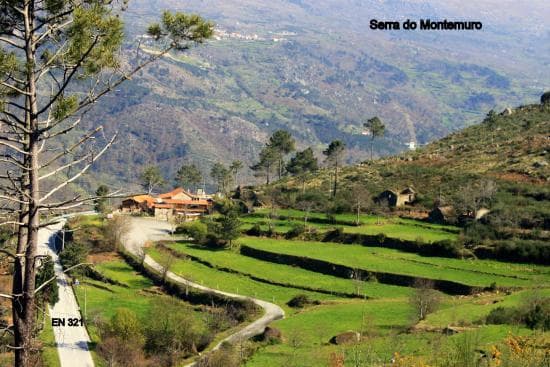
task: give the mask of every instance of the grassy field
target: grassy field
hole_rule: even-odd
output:
[[[253,280],[246,276],[218,271],[196,262],[189,260],[175,259],[171,267],[171,271],[179,275],[195,282],[212,288],[258,298],[279,304],[289,310],[285,303],[299,294],[305,294],[314,299],[326,301],[332,300],[336,300],[336,297],[320,293],[307,291],[268,284]],[[162,260],[167,254],[155,248],[150,248],[147,253],[160,264]]]
[[[385,248],[371,247],[356,245],[346,245],[322,242],[296,241],[248,237],[240,239],[240,243],[251,247],[273,252],[313,258],[367,270],[427,277],[433,279],[444,279],[475,286],[488,286],[494,282],[499,286],[530,286],[534,284],[545,284],[550,285],[550,269],[542,266],[514,264],[510,264],[485,260],[466,260],[431,257],[422,257],[418,255]]]
[[[308,287],[327,291],[354,294],[359,290],[359,294],[377,298],[402,297],[410,294],[410,288],[384,285],[373,282],[355,282],[351,280],[321,274],[299,268],[259,260],[241,255],[237,251],[225,250],[214,250],[197,246],[184,242],[170,244],[169,247],[181,253],[188,254],[208,262],[216,267],[235,270],[258,278],[299,287]]]
[[[450,226],[445,226],[407,219],[397,218],[387,218],[371,215],[360,215],[360,221],[361,225],[355,226],[356,215],[348,214],[335,214],[336,224],[332,224],[318,223],[309,221],[307,226],[323,231],[333,228],[336,226],[343,228],[345,233],[354,233],[370,235],[376,235],[382,233],[388,237],[414,241],[420,239],[425,242],[432,242],[444,240],[452,240],[457,238],[458,228]],[[282,233],[286,232],[295,226],[303,224],[304,212],[291,209],[281,209],[276,211],[276,215],[281,217],[280,219],[274,218],[271,222],[276,232]],[[266,209],[262,209],[253,214],[243,217],[244,224],[243,229],[249,229],[255,224],[260,224],[263,230],[267,230],[269,220],[268,216],[269,212]],[[322,213],[309,213],[308,218],[326,219],[326,215]]]
[[[503,325],[494,325],[482,326],[457,335],[447,336],[440,333],[426,332],[409,333],[404,332],[411,324],[411,308],[405,301],[372,300],[367,302],[330,305],[313,308],[289,318],[275,322],[273,326],[281,330],[286,340],[280,344],[266,346],[257,351],[246,365],[254,367],[297,366],[311,367],[328,366],[331,354],[346,355],[346,366],[355,366],[358,361],[362,362],[361,366],[377,366],[390,365],[390,361],[396,351],[402,355],[425,356],[434,357],[430,354],[440,353],[442,358],[469,341],[473,341],[478,348],[487,348],[495,342],[504,338],[511,332],[521,335],[526,335],[532,333],[528,329]],[[334,345],[329,343],[330,337],[349,330],[359,331],[365,336],[361,343],[354,345]]]
[[[271,324],[284,335],[281,343],[262,345],[245,364],[252,367],[298,366],[305,367],[329,366],[331,356],[346,355],[346,366],[355,366],[356,361],[369,365],[381,366],[389,362],[396,352],[409,356],[446,359],[459,349],[472,345],[486,350],[512,333],[516,335],[531,335],[532,331],[524,327],[507,325],[484,325],[484,318],[493,308],[519,306],[534,294],[545,297],[550,296],[550,288],[531,289],[509,294],[495,292],[472,296],[451,296],[439,294],[440,304],[437,310],[417,325],[419,332],[406,332],[414,323],[414,310],[409,300],[412,289],[365,282],[366,293],[377,298],[371,300],[331,298],[312,292],[304,292],[256,282],[242,275],[232,274],[218,268],[226,268],[261,278],[300,286],[314,284],[324,289],[353,290],[353,281],[344,279],[336,280],[332,277],[284,265],[271,263],[240,255],[237,250],[214,250],[200,247],[187,242],[176,242],[164,244],[174,250],[206,261],[219,269],[207,267],[189,259],[176,261],[172,268],[174,272],[219,289],[251,295],[283,305],[287,311],[287,317]],[[324,259],[351,265],[364,265],[373,264],[379,269],[434,275],[459,281],[465,278],[474,285],[494,281],[516,285],[533,286],[548,283],[548,269],[544,267],[488,261],[461,260],[442,258],[426,258],[389,249],[347,245],[266,239],[253,237],[240,238],[239,243],[283,253],[296,250],[298,254],[317,257],[324,253]],[[291,311],[283,302],[298,293],[304,293],[323,302],[319,305]],[[328,342],[334,336],[350,330],[362,332],[363,341],[355,345],[334,345]],[[436,332],[428,332],[423,329],[443,328],[449,325],[466,325],[466,332],[449,336]],[[148,254],[160,261],[167,253],[163,250],[152,248]],[[509,278],[503,275],[519,277]]]
[[[117,309],[124,308],[128,309],[135,313],[137,317],[145,322],[150,317],[149,312],[156,302],[164,298],[173,298],[160,292],[149,279],[142,276],[121,259],[115,259],[96,264],[96,269],[106,276],[127,285],[127,287],[112,285],[90,279],[82,280],[80,286],[74,288],[77,298],[82,310],[86,307],[87,321],[98,317],[104,320],[109,320],[115,313]],[[99,367],[107,365],[95,350],[95,345],[101,341],[99,332],[91,321],[87,325],[92,343],[90,347],[95,364]],[[180,302],[182,312],[192,315],[199,324],[204,322],[203,313],[184,302]]]

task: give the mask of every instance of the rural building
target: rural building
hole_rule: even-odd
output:
[[[177,188],[172,191],[155,196],[147,195],[140,195],[129,198],[123,201],[120,210],[127,213],[141,213],[153,215],[157,218],[166,220],[175,215],[182,215],[188,220],[192,220],[210,212],[212,207],[212,198],[202,192],[197,195],[185,190],[182,188]]]
[[[486,216],[491,211],[486,208],[482,208],[478,209],[475,213],[470,211],[470,212],[463,213],[457,216],[457,214],[453,206],[447,205],[449,206],[442,206],[434,208],[429,214],[428,219],[430,222],[435,223],[445,224],[452,223],[456,221],[460,223],[464,223],[464,222],[472,219],[479,220]]]
[[[408,187],[400,191],[396,190],[387,190],[378,195],[375,201],[378,203],[387,202],[389,207],[401,207],[414,202],[416,198],[416,192],[413,187]]]
[[[435,208],[429,212],[428,219],[430,222],[435,223],[443,224],[452,222],[456,217],[455,209],[451,206],[441,206]]]

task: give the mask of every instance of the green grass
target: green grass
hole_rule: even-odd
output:
[[[150,308],[151,304],[158,295],[153,295],[143,291],[153,286],[152,282],[135,271],[127,264],[121,260],[114,260],[99,264],[95,267],[107,276],[128,285],[128,288],[120,286],[112,285],[90,279],[87,280],[75,289],[81,308],[84,309],[84,298],[86,298],[86,307],[88,316],[98,313],[106,319],[112,318],[118,308],[126,308],[130,309],[139,317],[144,318]]]
[[[222,272],[208,267],[190,260],[176,259],[171,267],[171,271],[185,278],[206,286],[216,289],[257,298],[276,303],[285,307],[287,302],[298,294],[305,294],[309,296],[313,299],[322,300],[335,300],[336,298],[329,295],[262,283],[263,282],[255,281],[246,276]],[[162,263],[162,259],[166,254],[155,248],[150,248],[147,253],[156,261]]]
[[[126,308],[135,313],[138,318],[146,322],[149,317],[149,313],[154,304],[164,298],[172,298],[167,295],[159,294],[151,280],[141,275],[123,260],[118,259],[104,262],[96,265],[97,270],[110,278],[129,286],[125,287],[108,284],[90,279],[83,281],[80,286],[74,287],[77,298],[83,312],[85,302],[88,321],[98,316],[105,320],[109,320],[115,313],[117,309]],[[98,329],[91,323],[87,324],[91,340],[91,351],[96,366],[100,367],[106,365],[105,361],[98,355],[94,348],[101,341]],[[204,314],[183,301],[180,302],[182,311],[191,314],[198,323],[204,323]]]
[[[251,275],[258,278],[285,284],[320,289],[332,292],[340,292],[352,294],[357,294],[357,286],[360,290],[360,294],[378,298],[383,297],[400,297],[410,295],[410,289],[403,287],[384,285],[373,282],[362,282],[358,284],[354,281],[317,273],[299,268],[259,260],[249,257],[241,255],[237,252],[228,250],[214,250],[197,246],[184,242],[174,243],[168,246],[177,251],[197,257],[210,263],[219,268],[227,268]]]
[[[528,265],[500,263],[495,261],[481,260],[466,260],[431,257],[422,257],[418,255],[385,248],[317,242],[279,240],[247,237],[239,240],[244,245],[273,252],[313,258],[366,270],[394,273],[455,281],[461,283],[476,286],[488,286],[494,282],[499,286],[532,286],[534,280],[539,284],[550,285],[550,276],[548,267]],[[514,276],[519,278],[506,277],[505,275]]]
[[[457,238],[458,228],[450,226],[437,225],[409,219],[395,218],[383,218],[372,215],[360,215],[361,226],[351,225],[356,221],[356,216],[348,213],[335,215],[338,224],[334,224],[317,223],[309,221],[308,226],[323,231],[336,227],[342,227],[345,233],[355,233],[369,235],[383,234],[390,238],[395,238],[412,241],[420,239],[425,242],[434,242],[444,240],[453,240]],[[283,217],[283,219],[274,219],[271,221],[276,232],[280,233],[284,233],[291,229],[294,225],[302,225],[305,213],[301,211],[290,209],[276,210],[276,214]],[[244,230],[251,228],[253,224],[260,223],[262,230],[267,230],[268,226],[267,209],[262,209],[253,214],[243,217],[244,226]],[[308,217],[311,218],[326,219],[326,215],[322,213],[310,213]],[[349,223],[349,225],[341,224],[343,223]]]
[[[442,327],[450,324],[465,323],[467,324],[477,322],[484,319],[487,314],[493,309],[499,307],[515,307],[520,306],[530,298],[536,295],[544,297],[550,297],[550,289],[537,289],[533,290],[527,290],[514,293],[510,295],[498,294],[491,294],[473,299],[462,299],[458,297],[447,298],[444,305],[437,311],[427,316],[425,323],[435,326]]]
[[[41,355],[44,366],[49,367],[60,367],[61,365],[59,357],[57,350],[53,329],[51,325],[51,319],[49,313],[46,317],[45,326],[41,333],[40,332],[39,338],[42,343]]]
[[[247,365],[253,367],[271,367],[287,365],[297,365],[306,367],[327,366],[331,353],[345,353],[347,363],[352,363],[353,356],[360,355],[363,362],[370,361],[370,365],[379,366],[387,364],[396,351],[404,355],[435,357],[439,354],[443,356],[462,346],[466,338],[475,341],[476,348],[486,348],[503,339],[511,332],[517,335],[532,334],[532,331],[525,328],[505,325],[487,325],[456,335],[448,336],[438,333],[427,332],[419,333],[403,333],[411,324],[412,310],[406,302],[382,300],[377,300],[317,307],[289,318],[275,322],[273,326],[281,330],[285,341],[280,344],[264,346],[257,351]],[[348,330],[361,331],[365,339],[357,345],[339,346],[329,344],[330,338]]]

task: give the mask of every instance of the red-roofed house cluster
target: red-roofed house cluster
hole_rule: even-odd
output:
[[[213,202],[211,197],[202,193],[193,194],[181,188],[177,188],[169,192],[155,196],[147,195],[139,195],[124,200],[121,205],[120,210],[124,213],[143,213],[153,215],[157,218],[162,219],[167,219],[176,215],[181,215],[190,220],[198,218],[203,215],[210,213]]]

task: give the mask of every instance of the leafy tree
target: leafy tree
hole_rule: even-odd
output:
[[[308,148],[304,150],[296,153],[296,154],[289,162],[286,167],[287,171],[294,175],[298,176],[302,182],[302,191],[304,194],[305,190],[306,174],[314,172],[318,170],[318,161],[313,152],[312,148]]]
[[[144,340],[141,327],[142,324],[136,315],[132,310],[125,308],[118,308],[115,312],[110,321],[110,325],[109,326],[110,332],[120,337],[129,342],[138,342],[138,344],[142,344]]]
[[[200,221],[192,221],[194,222],[189,222],[183,223],[179,228],[178,226],[177,232],[187,235],[193,239],[197,243],[202,244],[205,242],[208,232],[208,228],[206,224]]]
[[[106,139],[102,139],[103,126],[97,126],[83,133],[76,142],[67,144],[66,136],[75,136],[67,133],[83,130],[81,125],[82,117],[97,101],[151,63],[173,50],[183,50],[200,43],[213,35],[213,25],[196,15],[164,13],[161,22],[148,28],[161,49],[156,55],[145,55],[138,50],[127,64],[119,61],[124,35],[121,11],[125,10],[127,1],[89,0],[11,0],[0,2],[0,129],[2,133],[0,143],[6,158],[1,161],[0,196],[0,213],[14,215],[19,223],[16,253],[26,256],[14,256],[14,273],[11,299],[13,307],[15,366],[26,367],[32,365],[36,316],[35,297],[37,263],[35,259],[38,242],[38,231],[45,223],[41,223],[41,213],[76,207],[88,201],[82,198],[59,201],[60,193],[81,177],[105,152],[115,141],[116,135]]]
[[[104,185],[100,185],[96,191],[96,198],[94,201],[94,210],[99,213],[105,214],[110,211],[108,210],[110,209],[108,203],[109,188],[108,187]]]
[[[334,168],[334,182],[332,194],[332,197],[335,197],[337,192],[338,178],[338,170],[341,164],[341,161],[343,157],[345,149],[345,145],[342,141],[338,140],[333,140],[329,145],[326,150],[323,151],[323,153],[326,157],[326,162]]]
[[[89,252],[89,248],[85,245],[77,242],[72,242],[65,246],[65,249],[61,252],[59,256],[64,268],[69,268],[79,264],[84,263]],[[81,271],[81,269],[77,269],[71,270],[71,273],[77,273]]]
[[[371,137],[371,158],[370,156],[371,162],[373,159],[373,149],[374,139],[378,137],[382,137],[384,134],[385,130],[385,126],[381,120],[381,119],[377,117],[374,117],[370,119],[364,124],[364,127],[368,129],[370,131]]]
[[[182,165],[180,169],[177,171],[176,180],[182,187],[187,188],[191,187],[195,190],[197,189],[197,185],[201,183],[203,179],[200,171],[195,164],[188,164],[186,165]]]
[[[57,281],[50,281],[55,277],[54,264],[53,259],[49,256],[44,259],[39,269],[36,276],[36,283],[37,289],[45,283],[49,281],[48,285],[43,288],[38,295],[38,301],[43,304],[47,302],[51,305],[53,305],[59,301],[58,286]]]
[[[266,179],[266,184],[269,185],[270,181],[271,174],[274,165],[277,161],[277,154],[270,146],[266,146],[261,150],[259,158],[259,162],[254,165],[250,168],[255,171],[257,176],[264,176]]]
[[[154,166],[147,166],[142,172],[140,177],[142,186],[149,194],[157,187],[163,185],[165,181],[158,167]]]
[[[240,219],[236,210],[233,210],[228,213],[220,217],[219,221],[220,239],[221,239],[229,243],[229,247],[232,248],[232,242],[238,238],[241,233],[239,228],[242,224]]]
[[[216,183],[218,192],[226,193],[228,192],[232,177],[231,171],[221,163],[215,163],[211,169],[210,174],[212,178]]]
[[[238,176],[239,171],[243,168],[243,162],[239,160],[234,160],[229,167],[229,170],[233,173],[234,177],[234,183],[237,185],[239,185]]]
[[[267,145],[273,152],[276,161],[278,165],[278,178],[281,179],[283,173],[284,165],[284,157],[288,154],[295,150],[295,141],[289,132],[284,130],[278,130],[273,133]]]
[[[164,299],[154,304],[150,311],[144,329],[145,339],[145,350],[152,355],[163,355],[169,358],[169,362],[164,365],[172,365],[182,356],[192,353],[194,348],[198,345],[202,336],[198,326],[191,313],[187,312],[182,312],[183,303],[168,299]]]

